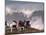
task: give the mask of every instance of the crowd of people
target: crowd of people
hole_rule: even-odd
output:
[[[13,20],[13,22],[14,23],[10,24],[10,28],[15,28],[17,30],[19,28],[25,29],[24,28],[24,27],[27,28],[31,27],[30,26],[29,22],[31,21],[24,21],[26,20],[22,21],[21,20],[17,22],[18,21]],[[5,22],[6,27],[7,26],[7,22]]]

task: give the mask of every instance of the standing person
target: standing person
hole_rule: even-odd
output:
[[[12,31],[12,29],[17,27],[16,26],[17,23],[14,19],[11,25],[10,23],[11,33]]]

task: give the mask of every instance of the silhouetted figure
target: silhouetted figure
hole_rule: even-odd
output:
[[[30,26],[29,22],[31,21],[26,21],[26,27],[29,27]]]
[[[5,21],[5,25],[7,26],[7,21]]]
[[[11,27],[16,28],[16,25],[17,23],[14,19],[13,21],[15,24]]]
[[[19,26],[24,26],[24,22],[20,20],[19,22]]]

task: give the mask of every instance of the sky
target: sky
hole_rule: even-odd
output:
[[[35,11],[43,11],[44,10],[44,3],[43,3],[42,2],[40,3],[40,2],[38,3],[38,2],[6,1],[5,5],[6,5],[6,11],[5,12],[7,13],[5,14],[5,19],[8,21],[8,25],[9,23],[12,23],[12,20],[30,20],[30,23],[32,23],[31,25],[31,27],[34,27],[34,28],[40,29],[40,30],[43,29],[43,23],[42,23],[42,20],[41,17],[38,18],[38,16],[37,17],[33,17],[33,19],[32,20],[30,18]],[[36,19],[37,21],[33,22],[34,19]],[[39,22],[41,22],[39,23]],[[36,25],[36,24],[38,24]],[[33,23],[32,22],[33,22]]]

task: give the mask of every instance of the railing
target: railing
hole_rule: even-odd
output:
[[[16,31],[16,28],[7,28],[6,29],[7,32],[11,32],[15,29]]]
[[[6,31],[9,32],[17,31],[21,31],[24,30],[24,27],[20,27],[16,28],[6,28]]]

